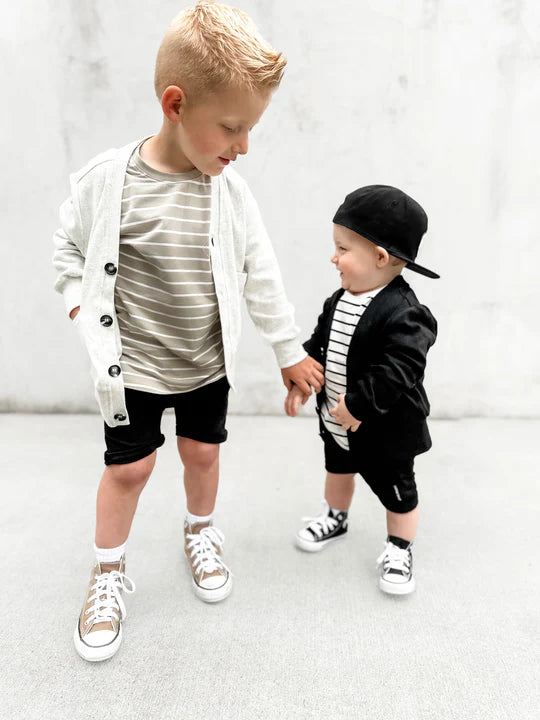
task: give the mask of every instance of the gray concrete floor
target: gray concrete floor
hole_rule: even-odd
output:
[[[1,538],[3,547],[0,718],[33,720],[214,718],[220,720],[345,717],[379,720],[496,719],[529,720],[538,710],[538,503],[539,421],[475,420],[431,423],[435,449],[416,460],[423,516],[414,552],[418,592],[407,598],[389,598],[378,591],[375,561],[385,536],[383,511],[360,480],[357,485],[347,540],[315,556],[295,550],[291,539],[301,516],[318,511],[323,481],[322,452],[314,418],[229,417],[230,440],[223,446],[221,483],[216,522],[226,535],[225,555],[236,579],[233,593],[224,603],[208,607],[193,596],[181,548],[184,501],[170,415],[163,418],[167,440],[139,506],[128,548],[128,573],[137,585],[137,593],[128,597],[124,644],[115,659],[96,665],[83,663],[73,651],[72,635],[92,560],[95,492],[102,467],[101,424],[97,416],[1,415],[0,424],[4,447],[1,477],[3,490]]]

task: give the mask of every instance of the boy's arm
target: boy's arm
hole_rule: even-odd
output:
[[[351,414],[356,418],[362,421],[380,416],[386,413],[405,391],[413,387],[423,376],[425,368],[427,351],[435,341],[438,324],[427,308],[421,305],[407,307],[392,316],[383,330],[386,336],[380,358],[363,372],[360,377],[354,384],[354,390],[345,394],[345,404]]]
[[[60,228],[54,233],[53,240],[55,247],[53,255],[53,264],[58,273],[54,288],[63,295],[67,311],[70,316],[73,310],[80,306],[82,279],[84,264],[84,256],[79,248],[81,233],[81,224],[71,196],[60,206]]]
[[[269,238],[264,227],[257,204],[248,187],[245,185],[246,229],[246,245],[244,270],[247,274],[244,295],[250,316],[262,337],[271,344],[282,372],[284,382],[289,389],[293,381],[305,391],[309,389],[306,383],[320,389],[323,379],[320,364],[307,356],[298,339],[299,329],[295,324],[293,308],[287,300],[278,264]]]

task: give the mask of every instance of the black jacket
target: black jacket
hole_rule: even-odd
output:
[[[422,383],[428,349],[436,340],[437,323],[428,308],[420,304],[407,282],[399,275],[373,298],[360,319],[351,340],[347,358],[347,392],[344,401],[352,415],[362,422],[358,430],[348,434],[350,450],[369,451],[380,451],[397,456],[414,456],[431,448],[431,440],[426,421],[430,409],[428,400]],[[344,291],[340,289],[326,300],[316,328],[304,347],[309,355],[325,365],[331,325],[336,304]],[[326,397],[324,387],[317,397],[318,411]]]

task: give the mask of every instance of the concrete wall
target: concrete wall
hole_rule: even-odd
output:
[[[381,182],[400,186],[422,202],[430,217],[430,229],[418,260],[441,273],[442,279],[435,282],[409,272],[406,277],[440,321],[440,339],[430,354],[427,384],[436,417],[479,415],[538,416],[539,399],[538,266],[540,259],[537,200],[540,162],[536,133],[540,123],[540,5],[532,0],[369,0],[321,2],[242,0],[241,7],[252,15],[275,46],[285,50],[290,62],[285,80],[253,137],[250,154],[237,163],[258,197],[304,337],[311,330],[324,297],[338,285],[331,263],[331,216],[346,192],[363,184]],[[3,3],[0,49],[5,75],[0,116],[3,280],[1,284],[0,410],[52,411],[95,410],[83,352],[52,288],[51,235],[57,223],[57,207],[68,191],[67,175],[97,152],[159,129],[160,110],[152,91],[153,61],[163,30],[184,2],[129,0],[21,0]],[[246,318],[236,393],[230,409],[243,412],[281,412],[283,394],[276,363]]]

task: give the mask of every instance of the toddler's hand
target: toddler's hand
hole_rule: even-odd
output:
[[[329,410],[329,414],[333,416],[343,429],[354,432],[358,429],[361,422],[352,415],[347,408],[344,399],[345,395],[341,393],[338,397],[338,403],[334,408]]]
[[[310,396],[305,394],[294,384],[291,389],[288,393],[285,402],[285,411],[288,416],[293,417],[297,415],[300,403],[305,404]]]

